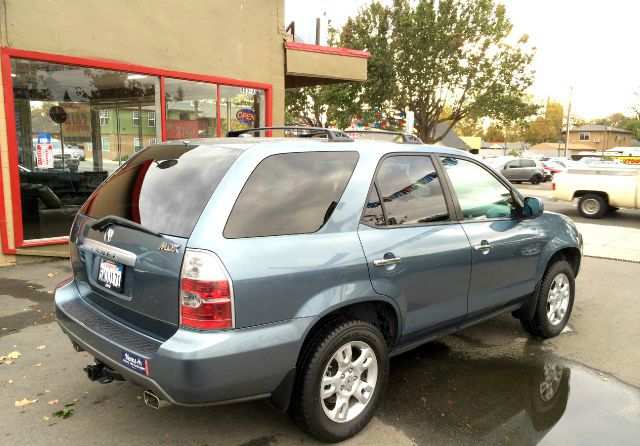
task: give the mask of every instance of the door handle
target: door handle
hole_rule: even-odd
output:
[[[481,252],[486,253],[491,249],[493,248],[493,245],[489,243],[485,240],[484,240],[479,244],[474,246],[474,249]]]
[[[401,262],[401,258],[397,257],[392,257],[394,258],[389,258],[375,259],[373,263],[375,267],[386,266],[393,265],[397,264]]]

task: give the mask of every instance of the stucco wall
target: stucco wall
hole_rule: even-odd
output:
[[[222,76],[251,81],[269,83],[274,86],[273,109],[274,125],[282,124],[284,117],[284,0],[256,0],[240,1],[218,0],[184,0],[179,2],[166,0],[46,0],[3,0],[6,27],[1,34],[2,45],[20,49],[75,56],[115,60],[153,67],[203,74]]]

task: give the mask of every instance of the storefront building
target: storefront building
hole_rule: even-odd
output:
[[[61,0],[7,0],[1,4],[0,33],[0,236],[1,244],[0,265],[28,260],[35,256],[66,256],[69,227],[76,212],[96,187],[122,163],[148,145],[174,139],[187,140],[225,135],[228,130],[283,124],[285,87],[365,79],[368,53],[294,42],[284,29],[284,0],[188,2],[188,8],[167,0],[154,2],[152,11],[146,2]]]

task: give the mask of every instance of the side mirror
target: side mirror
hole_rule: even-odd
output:
[[[542,200],[538,198],[532,197],[526,197],[524,200],[523,215],[526,217],[530,217],[534,218],[538,217],[543,214],[544,210],[544,204]]]

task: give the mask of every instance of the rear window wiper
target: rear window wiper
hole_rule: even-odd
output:
[[[139,224],[123,218],[113,215],[108,215],[91,224],[91,228],[95,230],[102,231],[111,225],[116,225],[133,229],[153,235],[161,238],[161,234],[158,233],[146,228]]]

